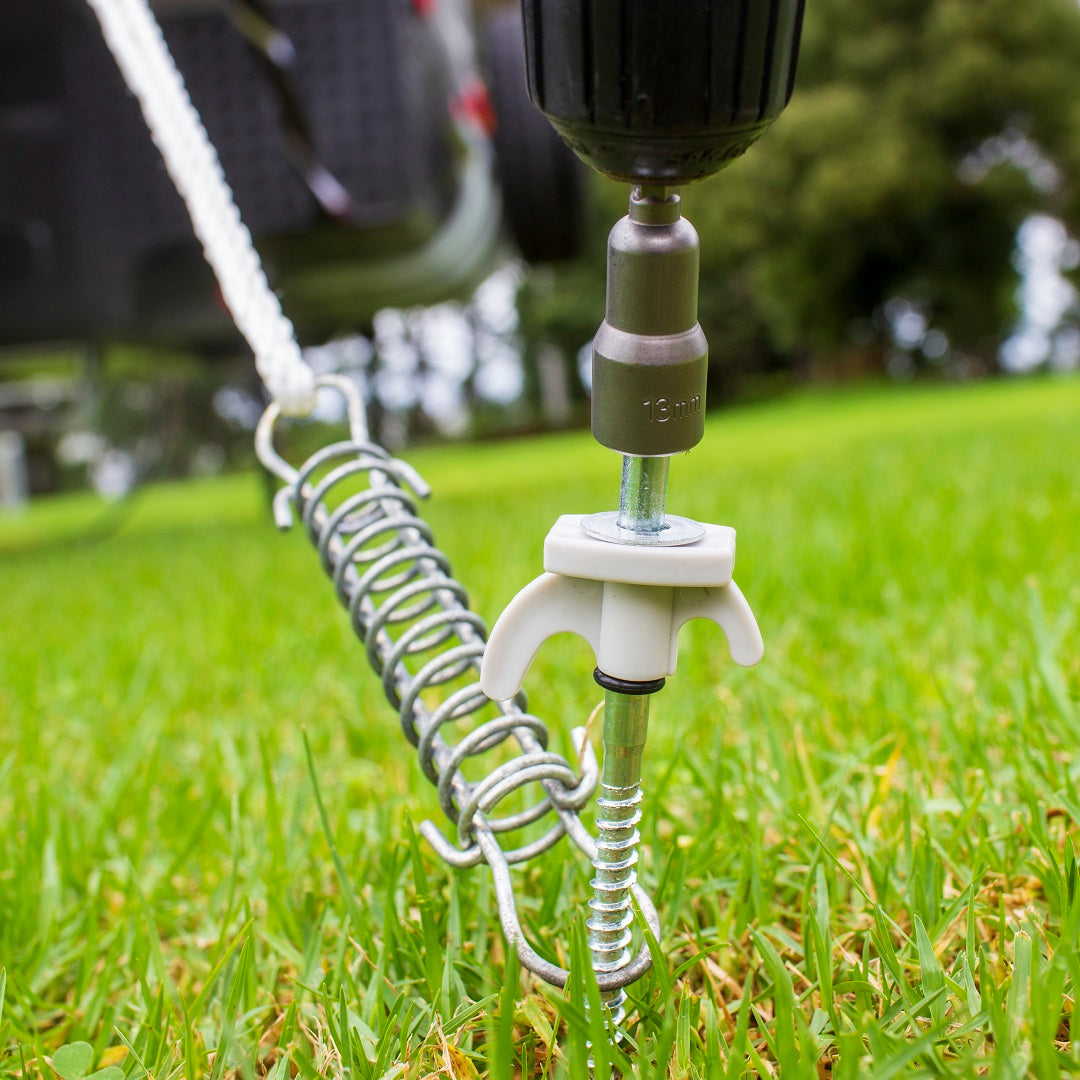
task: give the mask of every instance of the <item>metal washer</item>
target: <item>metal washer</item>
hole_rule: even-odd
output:
[[[582,519],[581,527],[587,535],[606,542],[623,545],[665,547],[681,546],[697,542],[705,536],[706,531],[703,525],[693,520],[673,515],[666,515],[661,533],[643,533],[618,525],[619,511],[610,511],[591,515]]]

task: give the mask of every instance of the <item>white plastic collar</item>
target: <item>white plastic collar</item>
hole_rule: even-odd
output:
[[[745,667],[759,662],[765,648],[751,608],[732,579],[735,545],[734,529],[708,524],[702,541],[675,547],[642,547],[608,543],[583,533],[580,514],[559,518],[545,540],[544,557],[546,572],[523,589],[507,606],[491,631],[481,669],[481,687],[491,699],[508,700],[518,692],[541,644],[556,633],[571,632],[583,637],[593,648],[599,670],[615,678],[646,683],[676,673],[679,629],[693,618],[707,618],[725,632],[732,660]]]

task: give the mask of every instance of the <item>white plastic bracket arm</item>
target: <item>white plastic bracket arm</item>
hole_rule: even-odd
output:
[[[691,619],[704,618],[716,622],[725,633],[732,659],[741,666],[752,666],[762,658],[764,647],[755,617],[733,578],[735,531],[727,526],[705,525],[705,537],[694,543],[671,547],[615,544],[589,536],[581,527],[583,515],[564,515],[557,520],[544,544],[544,573],[519,592],[506,608],[492,629],[483,659],[480,680],[482,691],[494,700],[506,700],[517,694],[542,643],[559,632],[573,632],[591,644],[599,670],[614,678],[642,682],[651,681],[676,673],[679,629]]]

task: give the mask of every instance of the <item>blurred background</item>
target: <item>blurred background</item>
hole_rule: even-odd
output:
[[[603,314],[605,236],[625,208],[626,188],[585,173],[526,100],[519,16],[513,6],[457,0],[158,0],[154,7],[285,307],[317,370],[346,372],[364,388],[374,435],[388,446],[585,425],[587,421],[589,342]],[[684,192],[685,210],[702,235],[701,321],[711,345],[709,405],[714,408],[780,394],[796,384],[854,381],[964,380],[1058,372],[1080,365],[1080,312],[1074,285],[1080,260],[1080,7],[1075,0],[813,0],[806,13],[796,93],[786,116],[735,168]],[[0,16],[0,504],[18,508],[32,495],[88,486],[117,499],[148,479],[212,473],[251,463],[251,432],[265,401],[249,355],[231,325],[179,199],[82,0],[7,0]]]

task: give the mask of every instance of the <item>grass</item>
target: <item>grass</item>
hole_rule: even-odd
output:
[[[559,993],[520,973],[502,945],[491,884],[483,869],[451,872],[415,836],[412,823],[442,814],[304,539],[274,533],[259,484],[251,475],[148,490],[113,533],[95,531],[99,509],[86,497],[44,502],[0,531],[0,1076],[129,1077],[583,1077],[588,1038],[597,1043],[597,1076],[619,1066],[639,1077],[1002,1077],[1080,1076],[1073,1020],[1080,969],[1077,849],[1080,795],[1080,380],[816,395],[711,418],[702,446],[672,466],[671,511],[739,527],[737,578],[758,614],[768,653],[756,670],[733,669],[715,629],[694,623],[683,632],[679,674],[656,701],[647,754],[642,877],[661,909],[660,965],[631,990],[629,1034],[620,1051],[604,1048],[585,974]],[[478,610],[490,619],[539,568],[542,537],[558,513],[610,508],[617,491],[617,461],[582,434],[408,454],[437,492],[426,512]],[[562,845],[515,876],[527,930],[545,953],[583,969],[588,869]],[[560,637],[544,649],[527,687],[562,751],[599,696],[582,646]]]

